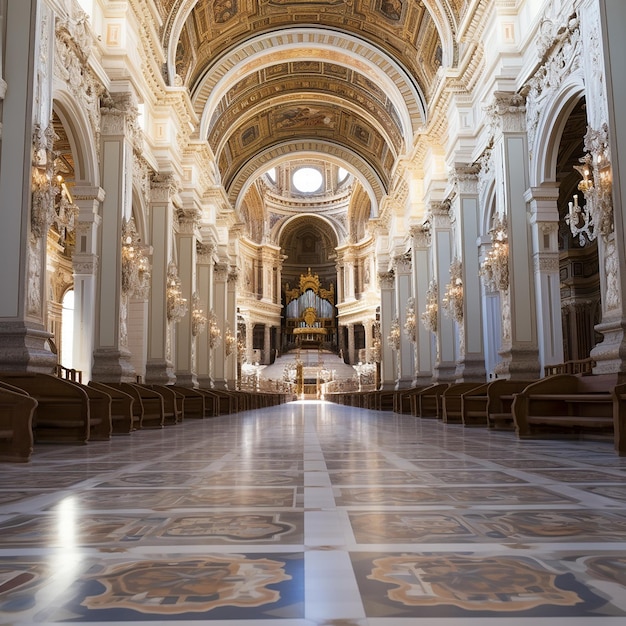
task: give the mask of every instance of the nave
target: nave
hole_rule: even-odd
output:
[[[82,446],[37,445],[29,465],[0,465],[0,622],[6,624],[205,624],[283,626],[458,626],[484,624],[515,626],[618,626],[626,621],[626,458],[616,457],[609,441],[517,440],[512,432],[475,429],[391,413],[306,401],[148,430]]]

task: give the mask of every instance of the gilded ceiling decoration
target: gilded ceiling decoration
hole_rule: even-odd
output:
[[[400,159],[414,148],[415,138],[428,121],[428,102],[441,86],[443,67],[456,65],[458,54],[457,33],[471,0],[159,0],[158,7],[163,21],[162,40],[167,56],[166,76],[172,84],[188,87],[199,122],[199,139],[207,139],[217,162],[222,186],[242,219],[249,222],[247,230],[252,239],[260,242],[267,219],[265,200],[253,182],[270,166],[306,157],[342,163],[360,180],[345,231],[357,238],[364,233],[366,220],[377,215],[379,204],[393,186],[392,175]]]

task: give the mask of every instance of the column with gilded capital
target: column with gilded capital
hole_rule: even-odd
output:
[[[215,247],[213,243],[205,243],[197,242],[196,249],[196,272],[198,303],[200,307],[208,317],[213,308],[212,296],[213,292],[213,280],[214,274],[213,270]],[[209,331],[208,323],[203,332],[198,335],[196,341],[196,357],[197,379],[199,387],[208,389],[212,387],[210,364]]]
[[[411,259],[409,255],[403,254],[394,258],[395,290],[395,306],[400,332],[399,350],[397,356],[396,388],[400,389],[411,386],[414,375],[414,344],[411,330],[407,328],[407,318],[410,314],[414,317],[414,304],[412,292],[412,276]],[[413,301],[413,313],[408,309]],[[407,335],[407,330],[411,331],[411,336]]]
[[[453,171],[456,193],[453,209],[456,215],[459,258],[455,270],[460,274],[461,286],[460,294],[461,302],[454,302],[452,314],[457,323],[459,338],[459,350],[456,371],[456,381],[485,382],[486,372],[483,334],[479,254],[477,243],[479,235],[478,167],[473,165],[457,165]]]
[[[76,242],[74,252],[72,256],[74,281],[74,312],[73,357],[74,367],[82,372],[83,381],[89,381],[91,377],[94,329],[93,323],[96,311],[96,280],[98,268],[98,233],[101,220],[99,213],[100,204],[104,199],[105,194],[102,188],[77,184],[73,188],[73,199],[79,210],[76,226]]]
[[[215,265],[214,272],[214,288],[213,309],[217,319],[217,323],[220,330],[221,340],[215,345],[211,351],[212,378],[214,386],[219,389],[227,388],[226,354],[225,350],[227,319],[227,302],[229,273],[229,265],[222,261]]]
[[[428,311],[429,301],[429,288],[431,288],[431,260],[430,256],[431,238],[431,229],[423,225],[411,227],[410,232],[412,239],[412,259],[414,286],[413,286],[416,326],[415,357],[414,355],[415,369],[413,383],[414,387],[432,383],[435,351],[435,336],[432,329],[422,322],[422,315]]]
[[[226,299],[226,308],[224,320],[224,328],[223,335],[225,338],[225,376],[226,384],[228,389],[236,389],[237,377],[237,350],[236,341],[237,319],[237,307],[236,302],[239,277],[236,269],[231,269],[228,276]]]
[[[176,332],[175,370],[177,383],[187,387],[194,387],[198,386],[196,366],[196,343],[201,337],[205,337],[206,325],[202,334],[196,335],[197,329],[193,322],[194,301],[197,296],[197,269],[196,265],[197,253],[197,244],[200,239],[199,222],[199,214],[195,209],[179,211],[178,217],[177,244],[178,271],[182,290],[182,296],[186,299],[188,304],[186,313],[178,322]]]
[[[540,374],[537,329],[535,288],[532,261],[532,243],[525,192],[528,188],[528,147],[525,114],[526,110],[524,96],[508,92],[496,92],[490,113],[494,135],[494,157],[496,176],[496,202],[501,217],[505,218],[508,231],[508,261],[509,281],[508,288],[501,289],[502,317],[502,339],[500,353],[502,360],[495,369],[498,376],[511,379],[538,378]]]
[[[391,334],[391,330],[397,315],[395,308],[395,278],[393,270],[388,272],[380,272],[378,275],[381,293],[380,319],[381,329],[381,389],[394,389],[396,377],[396,366],[395,368],[396,356],[395,351],[388,340]]]
[[[106,192],[102,205],[102,222],[100,230],[100,255],[98,291],[99,296],[96,314],[96,329],[94,345],[93,379],[103,382],[135,381],[135,373],[128,344],[127,326],[128,312],[128,296],[122,292],[122,242],[121,237],[123,224],[132,217],[133,149],[140,146],[141,137],[137,123],[138,110],[135,95],[130,92],[111,93],[104,99],[101,108],[102,118],[101,131],[101,183]]]
[[[454,381],[456,376],[457,336],[453,319],[442,313],[442,300],[446,287],[450,281],[450,268],[452,260],[453,248],[452,228],[450,217],[450,202],[444,202],[431,204],[430,209],[432,232],[432,244],[434,279],[437,286],[437,300],[436,343],[437,347],[436,360],[434,368],[434,379],[438,381]]]
[[[167,300],[168,270],[173,257],[173,223],[179,185],[175,177],[169,173],[154,175],[151,184],[151,240],[153,248],[152,279],[149,301],[149,336],[145,379],[147,383],[162,384],[172,384],[175,380],[172,349],[172,338],[174,322],[168,319]]]

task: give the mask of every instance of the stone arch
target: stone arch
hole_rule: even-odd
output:
[[[53,109],[60,119],[67,134],[74,160],[76,181],[84,185],[99,186],[100,180],[99,163],[95,136],[82,107],[69,92],[58,88],[53,95]]]

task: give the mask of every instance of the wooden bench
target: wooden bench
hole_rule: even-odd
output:
[[[38,404],[36,400],[21,389],[8,384],[2,384],[0,388],[0,462],[29,462],[33,448],[33,434],[32,423],[35,410]]]
[[[193,388],[184,387],[179,385],[172,385],[172,389],[182,396],[184,397],[184,418],[190,418],[203,419],[206,415],[206,408],[208,401],[208,399],[206,395],[200,391]]]
[[[574,433],[579,434],[587,431],[610,434],[615,437],[616,446],[622,434],[615,429],[615,421],[619,427],[619,420],[614,420],[614,389],[618,377],[612,374],[583,376],[567,374],[557,374],[533,383],[514,396],[512,411],[517,435],[522,439],[546,434],[563,433]]]
[[[159,394],[162,398],[163,404],[163,425],[174,425],[182,422],[184,414],[184,396],[176,391],[173,386],[156,384],[144,384],[139,386]]]
[[[90,381],[87,386],[103,392],[111,398],[111,412],[112,434],[129,434],[134,431],[141,428],[141,407],[135,413],[135,401],[131,395],[115,387],[93,381]]]
[[[487,426],[487,389],[491,383],[484,383],[464,392],[461,396],[461,421],[463,425],[468,427],[475,426]]]
[[[3,372],[0,376],[0,380],[23,390],[37,400],[38,404],[33,417],[33,433],[35,442],[78,443],[86,443],[91,439],[102,440],[110,438],[111,426],[110,410],[106,412],[107,400],[100,394],[88,394],[84,386],[43,373],[20,372],[13,373]]]
[[[487,423],[490,428],[510,429],[514,429],[514,424],[512,410],[513,401],[516,394],[521,392],[531,384],[537,382],[537,379],[520,379],[516,380],[502,379],[497,379],[489,384],[487,391]]]
[[[462,409],[463,394],[470,392],[475,389],[484,386],[484,383],[476,382],[451,383],[443,392],[440,396],[441,408],[440,413],[443,423],[463,423]]]
[[[141,428],[162,428],[164,425],[164,416],[163,399],[162,395],[148,388],[136,383],[116,382],[109,382],[105,384],[120,390],[126,393],[132,397],[134,401],[134,412],[140,411],[141,418],[140,419]]]
[[[440,398],[444,391],[449,387],[450,383],[436,383],[426,387],[412,396],[413,400],[412,408],[415,408],[413,415],[425,418],[441,418],[441,405]]]

